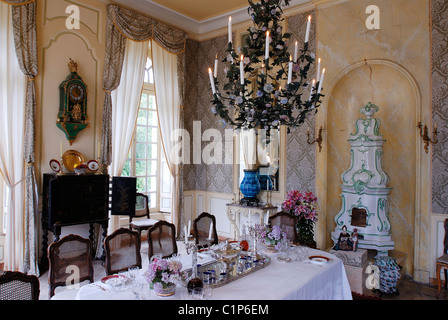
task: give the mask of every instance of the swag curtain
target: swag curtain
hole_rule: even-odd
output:
[[[0,107],[7,117],[16,117],[17,124],[23,121],[23,125],[15,127],[8,134],[5,143],[21,143],[1,150],[1,172],[7,182],[10,198],[6,200],[12,205],[8,213],[7,232],[5,242],[5,270],[17,270],[31,274],[39,275],[37,263],[37,234],[35,219],[37,212],[37,189],[34,164],[35,160],[35,138],[36,96],[34,79],[38,74],[37,59],[36,11],[36,4],[34,0],[0,0],[0,1],[10,5],[12,19],[10,20],[12,24],[15,52],[19,69],[29,79],[22,92],[26,92],[23,116],[20,112],[21,104],[17,101],[8,101]],[[12,171],[20,167],[20,163],[26,163],[25,177],[20,180],[17,176],[12,180]],[[17,89],[14,85],[11,91],[6,92],[1,96],[7,96]],[[15,162],[8,164],[6,158],[15,157]],[[2,16],[2,30],[7,22]],[[22,201],[20,206],[18,201],[21,197]],[[26,184],[23,189],[23,179]],[[2,3],[3,11],[6,6]],[[2,41],[1,47],[6,43]],[[24,133],[23,138],[18,138]],[[8,122],[7,127],[12,125]]]
[[[103,109],[102,138],[101,156],[100,160],[104,172],[107,172],[107,167],[111,165],[112,159],[112,106],[111,92],[119,86],[120,82],[124,56],[126,45],[126,38],[135,41],[140,42],[150,40],[156,43],[165,50],[177,56],[177,63],[180,105],[183,105],[184,79],[184,57],[185,44],[187,37],[186,33],[170,26],[164,24],[131,10],[111,3],[107,8],[106,41],[106,48],[103,76],[103,88],[105,91],[105,98]],[[174,193],[172,198],[178,198],[178,203],[173,208],[173,219],[176,226],[179,220],[181,197]],[[181,165],[177,171],[177,179],[181,174],[182,168]],[[161,141],[165,149],[167,141]],[[181,193],[180,186],[176,192]],[[157,105],[158,109],[165,107]],[[179,114],[183,108],[179,107]]]

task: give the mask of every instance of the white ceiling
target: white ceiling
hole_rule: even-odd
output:
[[[247,0],[115,0],[115,2],[138,11],[142,13],[175,26],[188,32],[199,36],[223,28],[227,27],[228,16],[232,15],[232,21],[234,24],[250,20],[247,11],[248,4]],[[289,8],[311,2],[311,0],[291,0]]]

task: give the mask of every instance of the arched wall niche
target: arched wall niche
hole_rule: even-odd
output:
[[[417,148],[418,144],[416,125],[421,113],[421,94],[417,83],[413,77],[405,68],[394,62],[386,60],[365,60],[351,65],[338,74],[331,83],[323,102],[324,110],[317,121],[323,124],[325,132],[324,153],[318,155],[316,187],[321,202],[320,206],[325,216],[324,221],[319,223],[318,229],[325,234],[321,247],[329,247],[333,245],[330,236],[335,227],[334,218],[341,208],[341,174],[350,166],[350,145],[347,140],[354,131],[355,120],[365,117],[358,110],[370,101],[379,107],[379,112],[374,115],[381,121],[380,132],[386,141],[383,147],[383,168],[390,177],[389,186],[393,188],[389,199],[390,203],[389,216],[396,253],[403,257],[405,272],[412,274],[413,270],[416,214],[419,202],[419,165]]]

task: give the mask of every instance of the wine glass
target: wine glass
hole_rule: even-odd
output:
[[[197,287],[192,289],[192,295],[193,299],[198,300],[202,300],[204,296],[204,289],[201,287]]]
[[[132,281],[134,281],[136,278],[138,274],[140,269],[139,268],[138,266],[133,266],[128,268],[128,273],[131,280]]]

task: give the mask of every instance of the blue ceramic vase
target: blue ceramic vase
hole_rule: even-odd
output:
[[[241,183],[240,188],[241,191],[243,195],[247,198],[256,198],[261,189],[260,183],[258,177],[258,170],[250,170],[246,169],[248,170],[244,170],[244,177]]]

